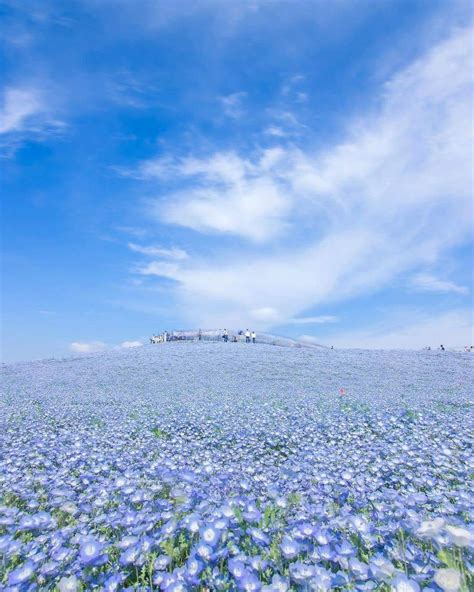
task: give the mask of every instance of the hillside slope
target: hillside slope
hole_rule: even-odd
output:
[[[0,547],[5,555],[2,580],[14,586],[21,564],[27,572],[24,582],[36,582],[48,591],[66,578],[69,583],[89,589],[112,578],[126,586],[201,589],[255,589],[282,581],[297,587],[315,580],[324,588],[371,582],[376,585],[406,577],[421,584],[431,582],[442,564],[424,550],[423,521],[442,518],[435,529],[439,548],[452,545],[447,524],[469,533],[464,524],[473,518],[468,486],[472,420],[472,357],[468,354],[433,352],[381,352],[278,348],[264,344],[170,343],[66,359],[16,364],[3,367],[0,445]],[[410,557],[399,557],[400,531],[413,547]],[[385,561],[383,570],[373,558]]]

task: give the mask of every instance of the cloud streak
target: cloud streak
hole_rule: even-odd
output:
[[[387,81],[379,93],[378,104],[349,124],[343,139],[322,151],[303,150],[288,144],[242,156],[234,152],[223,152],[204,157],[191,156],[145,161],[139,171],[145,179],[179,178],[184,188],[166,194],[152,204],[151,215],[162,222],[180,225],[204,234],[234,234],[247,245],[221,254],[218,259],[194,259],[175,265],[150,263],[141,272],[176,280],[176,292],[185,314],[211,326],[226,318],[227,325],[258,321],[263,329],[297,318],[303,311],[380,289],[399,274],[435,263],[441,255],[470,238],[472,205],[471,132],[470,126],[472,82],[469,65],[472,60],[470,40],[472,29],[459,30]]]
[[[33,120],[36,116],[44,111],[44,106],[38,90],[26,89],[11,87],[7,87],[4,92],[2,99],[2,106],[0,110],[0,134],[5,134],[22,131],[32,124]]]
[[[107,346],[104,342],[100,341],[95,341],[91,342],[72,342],[69,346],[70,350],[75,353],[93,353],[105,350]]]
[[[437,292],[446,293],[451,292],[454,294],[469,294],[469,288],[466,286],[460,286],[448,280],[443,280],[427,273],[420,273],[411,278],[411,286],[417,290],[424,292]]]
[[[429,274],[423,273],[419,273],[412,278],[411,282],[411,286],[417,290],[422,291],[442,293],[454,293],[464,295],[469,294],[469,288],[465,286],[461,286],[451,281],[443,280]]]
[[[362,331],[340,333],[319,341],[330,343],[337,347],[346,348],[385,349],[420,349],[429,345],[434,349],[442,344],[449,348],[461,349],[466,345],[470,345],[473,339],[472,328],[472,311],[461,309],[432,316],[422,315],[408,321],[397,327],[391,327],[387,324]],[[317,338],[309,337],[310,340],[318,341]]]
[[[129,249],[133,251],[144,255],[151,256],[168,258],[170,259],[183,260],[188,258],[188,254],[184,250],[177,248],[165,248],[157,246],[143,246],[133,243],[128,243]]]

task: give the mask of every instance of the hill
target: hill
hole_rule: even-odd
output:
[[[114,585],[141,589],[272,590],[313,586],[320,589],[412,585],[412,590],[446,576],[442,569],[453,569],[467,587],[467,561],[474,540],[468,526],[473,510],[467,481],[472,470],[470,451],[472,420],[472,359],[470,355],[444,352],[386,352],[283,348],[264,344],[176,343],[64,359],[15,364],[3,367],[0,436],[0,552],[4,556],[0,581],[11,586],[39,586],[45,590],[113,589]]]

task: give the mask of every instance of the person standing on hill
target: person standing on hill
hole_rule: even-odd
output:
[[[227,329],[224,329],[223,334],[223,338],[224,342],[227,342],[228,340],[228,333]]]
[[[253,330],[251,335],[252,339],[252,342],[255,343],[256,343],[256,332],[254,331]]]
[[[250,332],[248,328],[245,333],[246,343],[250,343]]]

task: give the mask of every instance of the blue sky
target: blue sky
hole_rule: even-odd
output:
[[[201,327],[250,327],[343,347],[382,347],[463,346],[472,341],[472,15],[469,2],[398,0],[216,1],[89,0],[29,2],[1,2],[2,76],[0,102],[0,143],[2,170],[2,347],[5,361],[67,355],[143,340],[162,329]]]

